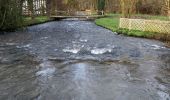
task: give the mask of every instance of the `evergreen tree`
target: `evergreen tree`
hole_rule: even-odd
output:
[[[99,10],[98,14],[102,14],[101,10],[102,11],[104,11],[105,5],[105,0],[98,0],[98,12]]]

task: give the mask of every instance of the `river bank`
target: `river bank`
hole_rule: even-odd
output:
[[[122,29],[119,28],[119,16],[114,17],[116,16],[112,17],[111,17],[96,19],[95,21],[96,25],[106,28],[114,32],[118,32],[116,33],[125,35],[129,36],[136,37],[146,38],[159,40],[165,42],[165,45],[168,47],[170,47],[170,34],[160,33],[145,32],[141,31],[134,30]]]

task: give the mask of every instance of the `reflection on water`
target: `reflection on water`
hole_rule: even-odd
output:
[[[43,77],[48,76],[52,76],[52,75],[55,71],[55,67],[50,63],[52,62],[47,61],[43,61],[45,62],[41,63],[39,67],[40,67],[40,71],[39,71],[35,74],[38,76],[45,76]]]
[[[3,53],[4,57],[9,60],[1,60],[0,67],[0,91],[1,95],[0,99],[8,99],[12,98],[19,99],[33,99],[31,98],[43,100],[49,99],[53,100],[57,99],[58,100],[88,100],[86,99],[95,100],[108,100],[112,99],[117,100],[166,100],[170,99],[169,94],[169,77],[166,77],[170,74],[164,74],[165,70],[160,70],[164,72],[159,72],[160,62],[147,62],[143,63],[139,62],[135,62],[111,61],[107,62],[107,61],[102,62],[96,61],[86,61],[72,60],[60,61],[57,59],[50,60],[46,59],[42,60],[43,61],[39,60],[35,57],[27,55],[20,59],[23,56],[17,53],[28,53],[24,51],[20,52],[20,49],[16,49],[15,53],[11,58],[11,49],[14,50],[14,48],[8,49],[11,47],[5,47],[7,49],[3,49],[4,47],[1,47],[1,54]],[[169,62],[167,62],[168,58],[163,62],[168,67]],[[166,82],[166,84],[163,84],[157,79],[160,78],[161,80]]]
[[[86,68],[85,64],[81,63],[74,66],[76,67],[75,74],[75,80],[88,80],[87,77]]]

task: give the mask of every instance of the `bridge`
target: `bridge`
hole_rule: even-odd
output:
[[[90,10],[86,10],[84,11],[77,11],[73,12],[65,11],[55,11],[55,14],[51,15],[50,17],[54,19],[64,19],[71,18],[86,19],[93,19],[106,17],[106,14],[105,16],[103,11],[101,11],[101,15],[98,14],[98,12],[93,12]]]

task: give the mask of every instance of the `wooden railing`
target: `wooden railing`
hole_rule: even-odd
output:
[[[91,10],[79,11],[68,11],[70,10],[66,11],[56,11],[58,10],[55,11],[50,15],[55,16],[53,15],[58,16],[87,16],[94,15],[98,15],[99,12],[102,14],[100,15],[104,15],[104,11],[99,11],[92,12]]]

